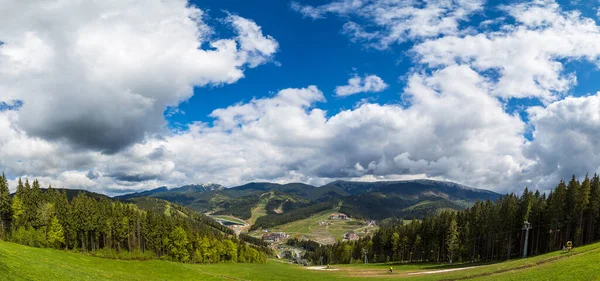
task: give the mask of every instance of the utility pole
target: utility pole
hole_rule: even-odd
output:
[[[368,251],[366,248],[364,251],[364,264],[367,264],[368,262],[367,257]]]
[[[523,230],[525,230],[525,237],[523,254],[523,258],[527,258],[528,245],[528,241],[529,231],[531,228],[530,224],[528,221],[524,221],[524,225]]]

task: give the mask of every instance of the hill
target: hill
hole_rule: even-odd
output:
[[[127,194],[114,197],[117,199],[128,199],[142,197],[153,197],[170,196],[170,194],[178,195],[182,195],[198,193],[210,191],[217,191],[226,189],[224,186],[217,184],[207,183],[202,184],[197,184],[187,185],[172,189],[167,189],[169,188],[163,186],[158,188],[140,192]]]
[[[265,248],[264,242],[246,235],[236,235],[233,231],[207,216],[161,199],[146,197],[131,199],[131,202],[124,202],[103,196],[96,198],[80,191],[70,192],[78,194],[70,201],[65,190],[40,189],[38,181],[34,180],[31,188],[25,186],[17,192],[13,198],[3,197],[2,202],[13,207],[14,213],[10,218],[3,216],[2,225],[11,227],[3,227],[0,232],[1,238],[26,245],[86,252],[96,255],[107,256],[116,258],[167,259],[174,261],[202,263],[231,262],[265,262],[272,250]]]
[[[596,262],[600,255],[600,244],[594,244],[575,249],[569,253],[555,252],[526,259],[520,259],[499,263],[484,265],[462,264],[450,265],[425,263],[413,264],[374,264],[332,265],[331,270],[313,270],[321,267],[304,267],[287,264],[272,260],[265,264],[234,264],[230,263],[205,265],[187,264],[156,260],[146,261],[130,261],[106,259],[57,250],[36,248],[0,241],[0,280],[326,280],[366,280],[377,277],[378,280],[394,280],[405,279],[418,281],[427,280],[569,280],[597,280],[600,276],[600,265]],[[388,274],[387,270],[390,266],[394,266],[394,274]]]
[[[77,196],[77,195],[81,193],[91,198],[98,199],[109,199],[111,198],[103,194],[92,192],[87,190],[77,189],[76,189],[54,188],[53,189],[58,191],[61,192],[65,191],[68,200],[70,200]],[[42,188],[39,190],[43,193],[47,192],[49,190],[46,188]],[[16,194],[12,193],[11,196],[12,197]]]
[[[293,220],[308,218],[318,212],[325,210],[325,205],[340,204],[339,211],[357,218],[378,220],[393,217],[409,219],[422,218],[427,215],[436,213],[444,209],[464,209],[478,200],[495,200],[501,196],[491,191],[473,188],[450,182],[427,180],[411,180],[409,181],[359,182],[347,181],[337,181],[321,186],[315,186],[299,183],[280,184],[265,182],[255,182],[231,188],[224,188],[219,185],[209,188],[205,185],[194,185],[171,189],[161,188],[115,197],[119,199],[129,199],[145,197],[153,197],[169,201],[203,213],[218,215],[228,215],[247,220],[253,217],[253,209],[262,208],[267,217],[260,220],[264,222],[269,221],[265,226],[273,226],[289,222]]]
[[[352,216],[373,219],[382,219],[392,217],[411,219],[420,218],[443,209],[463,209],[471,205],[478,200],[496,200],[501,196],[493,191],[473,188],[451,182],[428,180],[410,180],[406,181],[364,182],[336,181],[325,186],[333,190],[338,187],[350,195],[342,199],[343,203],[340,211]]]

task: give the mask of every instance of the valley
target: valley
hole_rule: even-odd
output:
[[[248,233],[251,237],[262,238],[267,232],[283,232],[290,238],[315,241],[322,244],[332,244],[345,238],[358,239],[374,232],[377,228],[377,221],[384,221],[390,218],[412,220],[439,213],[444,210],[459,210],[471,206],[476,200],[496,200],[500,195],[490,191],[471,188],[453,183],[429,180],[378,182],[360,182],[336,181],[319,187],[298,183],[283,184],[267,183],[252,183],[230,188],[210,183],[185,186],[171,189],[161,188],[116,197],[116,199],[135,202],[141,198],[155,198],[168,201],[208,215],[239,233]],[[329,215],[339,213],[347,214],[349,218],[345,220],[330,220]],[[280,240],[277,244],[285,242]]]

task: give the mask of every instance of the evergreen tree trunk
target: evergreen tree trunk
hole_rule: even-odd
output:
[[[82,249],[81,247],[82,252],[85,252],[85,239],[84,235],[85,236],[83,231],[81,231],[81,242],[82,246],[81,244]]]
[[[582,229],[583,223],[583,212],[581,212],[580,215],[579,226],[579,230],[577,239],[578,241],[578,245],[580,245],[584,242],[582,242],[583,234],[583,227]]]
[[[508,247],[507,258],[508,259],[510,259],[511,254],[512,238],[512,233],[509,233]]]
[[[542,229],[538,228],[537,231],[537,236],[536,240],[535,253],[533,254],[537,254],[539,249],[538,246],[539,248],[539,238],[540,230]]]
[[[141,249],[141,231],[140,218],[138,215],[137,223],[137,227],[138,241],[137,240],[138,244],[138,249]]]

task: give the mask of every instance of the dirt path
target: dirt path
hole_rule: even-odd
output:
[[[306,267],[306,269],[311,270],[325,270],[336,271],[340,269],[335,268],[327,268],[327,266],[308,266],[310,267]]]
[[[469,267],[458,268],[439,270],[429,271],[425,271],[408,273],[407,275],[419,275],[430,274],[443,273],[457,271],[471,269],[481,267],[479,266],[473,266]]]

